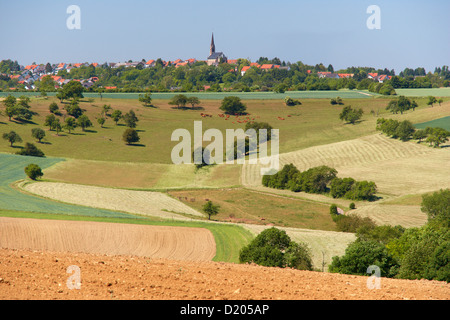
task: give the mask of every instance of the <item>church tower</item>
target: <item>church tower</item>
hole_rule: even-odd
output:
[[[212,35],[210,49],[210,57],[214,52],[215,54],[215,48],[214,39],[213,32]]]

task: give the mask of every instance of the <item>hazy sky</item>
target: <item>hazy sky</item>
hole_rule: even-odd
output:
[[[20,64],[72,62],[118,62],[122,61],[160,58],[167,60],[195,58],[204,61],[209,53],[209,47],[212,31],[215,37],[216,51],[223,51],[228,58],[250,58],[253,62],[261,56],[293,62],[301,61],[307,64],[331,64],[337,69],[353,66],[366,66],[393,69],[398,73],[406,67],[423,67],[428,71],[434,71],[435,66],[450,65],[450,0],[429,0],[425,1],[409,0],[342,0],[249,0],[204,1],[100,0],[0,0],[0,60],[7,59],[17,60]],[[69,30],[65,24],[70,15],[65,12],[70,5],[78,5],[81,11],[81,30]],[[370,16],[366,11],[369,5],[378,5],[381,10],[381,30],[369,30],[365,23]]]

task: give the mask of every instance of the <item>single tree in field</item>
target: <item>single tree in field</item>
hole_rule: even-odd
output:
[[[211,218],[211,216],[214,216],[218,214],[219,212],[220,207],[219,205],[215,205],[209,200],[202,208],[206,215],[207,213],[209,221]]]
[[[440,106],[443,101],[443,99],[441,98],[437,100],[437,101],[439,105]]]
[[[186,103],[188,102],[188,98],[184,95],[182,94],[178,94],[173,97],[169,103],[169,104],[178,106],[176,108],[185,107]]]
[[[101,126],[102,129],[105,122],[105,118],[101,117],[97,119],[98,124]]]
[[[151,106],[151,102],[152,100],[151,95],[150,93],[146,93],[143,95],[139,94],[139,101],[145,106]]]
[[[78,119],[77,121],[77,125],[81,127],[83,132],[86,128],[91,127],[92,127],[92,123],[88,117],[87,115],[81,115]]]
[[[58,103],[52,102],[49,106],[49,110],[52,114],[56,114],[59,110],[59,108],[57,104]]]
[[[235,96],[228,96],[230,97],[225,97],[222,101],[222,103],[220,109],[226,113],[227,114],[237,115],[245,113],[246,109],[246,106],[242,103],[240,98]]]
[[[45,131],[43,129],[39,128],[33,128],[31,131],[32,137],[37,138],[40,144],[41,140],[45,137]]]
[[[60,122],[60,119],[58,118],[57,117],[53,123],[52,122],[52,127],[56,132],[59,137],[59,133],[62,129],[62,126]]]
[[[118,122],[122,117],[122,112],[119,110],[114,110],[111,115],[111,117],[116,124],[116,126]]]
[[[104,115],[105,117],[110,115],[107,113],[112,109],[110,105],[105,105],[107,104],[103,105],[101,115],[102,113],[102,117]]]
[[[133,143],[141,141],[137,131],[135,129],[131,128],[128,128],[124,131],[122,139],[127,143],[125,144],[129,145]]]
[[[433,106],[434,105],[432,104],[437,103],[437,99],[436,98],[432,96],[428,96],[428,100],[427,105],[431,105],[432,108]]]
[[[9,133],[4,133],[2,137],[6,140],[9,141],[11,147],[13,147],[13,144],[17,142],[22,142],[22,140],[20,136],[14,131],[10,131]]]
[[[196,105],[200,105],[201,102],[200,101],[198,97],[192,96],[187,99],[187,103],[188,103],[193,107],[191,108],[195,108]]]
[[[53,124],[56,120],[56,118],[54,114],[52,114],[48,115],[45,119],[44,126],[48,126],[50,131],[53,130]]]
[[[123,119],[127,127],[131,128],[135,128],[137,126],[137,122],[139,121],[134,111],[132,110],[131,110],[123,116]]]
[[[29,164],[24,170],[26,174],[30,179],[35,180],[43,176],[43,173],[41,169],[38,165],[34,164]]]
[[[77,123],[75,118],[71,117],[67,117],[65,120],[64,129],[67,129],[69,133],[70,134],[72,130],[73,130],[77,127]]]
[[[354,124],[359,120],[360,120],[363,114],[363,110],[361,108],[359,109],[354,109],[350,106],[345,106],[340,114],[340,119],[345,121],[348,123]]]
[[[5,105],[5,115],[9,117],[9,121],[11,121],[12,116],[14,116],[14,108],[16,104],[17,101],[15,97],[10,95],[3,100],[3,104]]]

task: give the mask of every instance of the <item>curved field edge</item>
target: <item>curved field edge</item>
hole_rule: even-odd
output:
[[[222,262],[239,263],[239,253],[240,249],[249,243],[253,238],[253,234],[247,230],[239,226],[197,222],[191,221],[158,221],[142,218],[115,218],[84,216],[74,216],[61,214],[39,213],[5,210],[0,209],[0,217],[26,218],[56,220],[84,221],[118,223],[135,224],[161,226],[175,226],[182,227],[203,228],[207,229],[213,234],[216,245],[216,254],[211,261]]]

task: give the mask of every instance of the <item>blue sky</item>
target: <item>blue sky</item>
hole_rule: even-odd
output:
[[[24,65],[32,63],[87,62],[112,62],[160,58],[167,60],[195,58],[202,61],[208,56],[211,33],[215,36],[216,51],[222,51],[230,58],[248,58],[255,62],[260,56],[294,62],[301,61],[307,64],[331,64],[337,69],[352,66],[369,66],[392,69],[398,73],[406,67],[423,67],[428,71],[434,71],[435,66],[450,65],[450,0],[419,1],[415,0],[344,0],[340,1],[324,0],[246,0],[208,1],[96,0],[0,0],[0,59],[13,59]],[[69,30],[66,26],[67,15],[66,10],[69,5],[78,5],[81,10],[81,30]],[[369,30],[365,24],[369,16],[366,12],[368,5],[378,5],[381,10],[381,30]]]

